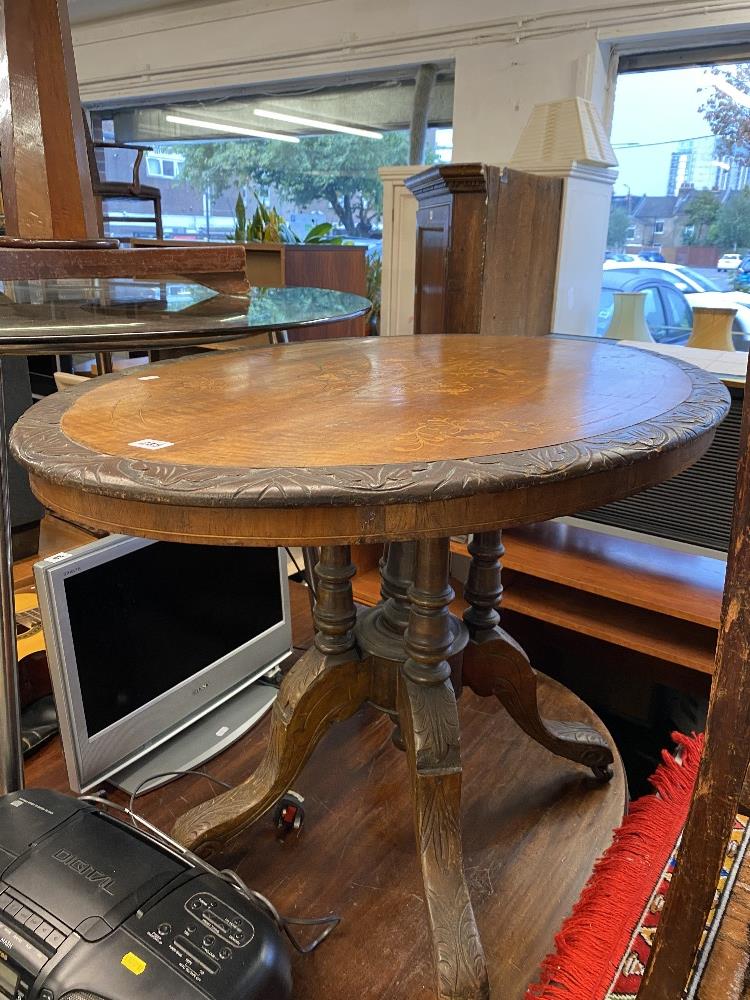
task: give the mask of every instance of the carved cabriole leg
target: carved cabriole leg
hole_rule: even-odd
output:
[[[211,853],[239,834],[276,803],[292,784],[329,726],[354,714],[370,696],[370,675],[361,663],[355,646],[353,629],[356,614],[352,597],[351,579],[355,572],[348,545],[322,548],[320,561],[316,567],[318,582],[318,597],[315,610],[316,633],[315,646],[306,652],[285,677],[273,708],[269,741],[264,757],[254,774],[241,785],[186,812],[175,825],[173,835],[179,842],[204,855]]]
[[[455,695],[450,682],[450,666],[445,658],[453,642],[448,606],[454,594],[448,583],[449,540],[437,539],[418,542],[415,582],[410,592],[411,612],[406,635],[407,658],[400,671],[398,705],[413,785],[415,823],[437,978],[438,1000],[483,1000],[490,995],[485,963],[463,870],[460,822],[461,769],[459,727]]]
[[[546,720],[540,716],[537,700],[537,678],[526,654],[517,642],[499,626],[500,618],[497,607],[502,594],[500,559],[504,551],[499,530],[475,534],[469,545],[472,561],[463,595],[470,605],[463,615],[472,639],[464,653],[463,681],[480,696],[496,696],[519,726],[536,741],[555,754],[591,768],[596,777],[608,780],[612,775],[613,753],[599,733],[589,727],[577,723]]]

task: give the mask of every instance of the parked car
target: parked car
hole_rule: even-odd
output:
[[[692,309],[688,297],[670,281],[666,280],[658,269],[658,264],[641,268],[604,267],[597,322],[597,335],[604,336],[610,324],[614,308],[614,292],[646,292],[645,318],[654,340],[661,343],[686,344],[692,330]],[[733,338],[737,350],[748,351],[750,342],[745,333],[734,333]]]
[[[738,333],[750,334],[750,294],[738,287],[738,281],[741,271],[736,272],[734,291],[724,291],[709,277],[696,270],[684,265],[643,261],[632,267],[615,262],[605,262],[604,268],[622,270],[634,275],[646,275],[653,272],[686,295],[691,306],[712,306],[737,308],[737,315],[733,328]],[[750,290],[750,267],[748,268],[746,287]]]
[[[732,279],[734,291],[745,292],[750,290],[750,256],[744,256],[739,266],[735,272]]]
[[[605,260],[610,260],[620,262],[631,262],[636,259],[633,255],[607,250],[605,253]]]
[[[724,253],[719,259],[717,263],[717,270],[721,272],[732,271],[736,271],[740,266],[742,262],[742,255],[735,253]]]
[[[637,254],[638,258],[644,261],[663,263],[665,262],[665,258],[661,252],[656,250],[642,250]]]

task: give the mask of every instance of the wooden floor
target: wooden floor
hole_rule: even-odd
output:
[[[434,996],[429,944],[412,830],[409,787],[404,756],[390,743],[391,722],[370,708],[330,731],[295,788],[306,797],[306,821],[301,835],[279,842],[269,817],[260,820],[246,837],[242,854],[224,858],[249,884],[268,895],[284,913],[307,916],[339,912],[343,923],[313,957],[294,956],[295,997],[306,1000],[415,1000]],[[463,824],[466,873],[489,966],[493,1000],[520,1000],[598,856],[609,844],[613,828],[621,821],[627,791],[619,760],[611,784],[598,786],[583,768],[555,758],[525,737],[494,701],[481,700],[467,690],[460,701],[464,771]],[[185,778],[138,800],[143,814],[168,828],[179,813],[212,794],[205,779]],[[236,783],[259,761],[268,729],[267,720],[206,767],[214,775]],[[576,697],[552,681],[544,681],[543,714],[602,726]],[[57,741],[37,754],[27,765],[28,784],[66,789],[65,771]],[[295,645],[307,646],[312,637],[305,591],[294,585],[293,603]]]

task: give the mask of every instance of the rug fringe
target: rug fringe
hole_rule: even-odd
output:
[[[556,951],[543,961],[540,981],[527,990],[525,1000],[604,1000],[604,992],[609,987],[636,925],[684,826],[699,767],[704,741],[703,734],[687,736],[673,732],[672,739],[678,746],[679,760],[667,751],[662,751],[662,762],[650,780],[657,794],[646,795],[633,804],[621,827],[616,831],[612,845],[598,861],[572,912],[555,939]]]

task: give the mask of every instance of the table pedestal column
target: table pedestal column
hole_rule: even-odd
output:
[[[407,657],[401,668],[398,686],[398,708],[411,776],[417,848],[421,864],[437,981],[437,996],[442,1000],[478,1000],[489,996],[487,970],[463,870],[460,809],[461,782],[460,735],[455,693],[451,683],[451,668],[446,658],[455,640],[448,606],[455,595],[449,584],[449,539],[418,541],[414,587],[410,588],[411,611],[405,636]]]

